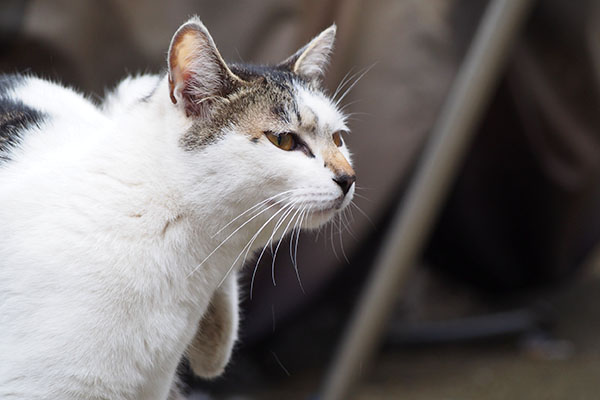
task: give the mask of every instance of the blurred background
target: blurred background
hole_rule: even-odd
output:
[[[397,303],[373,358],[365,361],[351,399],[597,399],[600,361],[600,268],[595,249],[600,237],[600,10],[597,1],[538,0],[519,34],[464,159],[424,251],[397,292]],[[271,260],[268,256],[258,267],[251,301],[248,294],[254,262],[243,270],[241,338],[225,376],[209,383],[192,378],[182,364],[193,399],[308,399],[317,394],[390,225],[391,217],[405,196],[422,151],[487,5],[484,0],[270,0],[238,1],[172,0],[168,2],[139,0],[70,1],[66,0],[2,0],[0,7],[0,72],[32,73],[71,85],[97,102],[126,74],[163,71],[169,41],[176,28],[191,15],[198,14],[210,31],[225,60],[264,63],[281,61],[334,21],[338,26],[337,46],[324,84],[331,93],[347,78],[344,88],[353,87],[344,100],[352,132],[346,139],[353,153],[358,187],[351,213],[317,233],[302,233],[299,242],[299,284],[284,241],[275,266],[276,286],[271,279]]]

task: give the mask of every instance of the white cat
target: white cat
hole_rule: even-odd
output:
[[[180,395],[172,388],[178,363],[187,354],[194,372],[205,377],[219,376],[228,361],[237,335],[238,316],[236,272],[248,255],[295,228],[315,228],[328,221],[352,200],[355,176],[340,132],[346,131],[345,118],[332,100],[321,91],[319,81],[334,43],[335,26],[330,27],[281,64],[271,67],[225,64],[203,24],[193,17],[174,34],[168,54],[168,73],[162,76],[143,76],[125,79],[100,107],[70,89],[34,77],[14,75],[0,77],[0,399],[176,399]]]

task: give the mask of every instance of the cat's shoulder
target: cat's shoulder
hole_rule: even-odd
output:
[[[103,121],[104,117],[96,105],[84,96],[76,91],[61,84],[30,75],[16,74],[0,74],[0,162],[11,160],[16,150],[22,147],[25,141],[39,133],[43,133],[48,138],[54,134],[57,138],[63,135],[66,126],[95,125]]]
[[[61,114],[67,111],[81,113],[98,113],[98,107],[90,100],[74,89],[63,85],[59,83],[31,75],[13,74],[2,74],[0,77],[0,98],[20,102],[30,107],[49,114]]]

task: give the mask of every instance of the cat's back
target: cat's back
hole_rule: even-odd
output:
[[[52,82],[31,76],[16,74],[1,74],[0,79],[0,169],[7,166],[12,162],[22,161],[27,158],[37,159],[43,158],[42,154],[67,143],[78,136],[94,131],[99,126],[106,123],[106,119],[94,104],[73,90]]]

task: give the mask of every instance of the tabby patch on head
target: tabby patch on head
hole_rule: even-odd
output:
[[[331,182],[341,190],[342,199],[335,202],[338,208],[342,206],[343,198],[353,187],[355,176],[341,133],[348,131],[344,116],[333,102],[322,90],[320,81],[328,62],[335,38],[336,26],[332,25],[283,62],[273,66],[263,66],[240,64],[226,64],[205,27],[198,19],[192,19],[182,26],[173,37],[168,57],[170,98],[173,104],[192,121],[190,127],[180,139],[181,146],[188,151],[201,151],[208,146],[219,143],[231,134],[244,136],[256,148],[247,152],[263,159],[277,160],[280,173],[286,173],[284,154],[286,151],[290,162],[295,162],[295,169],[316,170],[308,177],[300,171],[287,171],[287,177],[297,185],[319,187],[322,192],[332,191]],[[305,157],[309,164],[298,163],[297,155]],[[304,178],[320,177],[320,182]],[[261,163],[257,159],[257,168]]]

